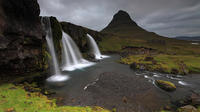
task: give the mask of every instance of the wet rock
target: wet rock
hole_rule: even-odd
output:
[[[130,66],[131,69],[136,70],[137,68],[137,64],[136,63],[132,63]]]
[[[166,91],[171,92],[176,90],[176,86],[172,83],[168,81],[158,80],[156,80],[155,83],[158,87]]]
[[[87,56],[89,59],[95,59],[95,55],[91,53],[88,53]]]
[[[185,105],[187,106],[184,106],[177,110],[180,112],[198,112],[198,111],[194,106],[190,105]]]
[[[179,74],[179,71],[177,69],[173,68],[172,67],[171,73],[174,74]]]

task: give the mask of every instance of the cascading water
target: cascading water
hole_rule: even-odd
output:
[[[47,79],[47,81],[55,82],[60,81],[64,81],[68,79],[68,77],[61,74],[59,67],[59,66],[56,55],[55,50],[54,44],[53,43],[51,27],[50,20],[48,17],[43,17],[41,20],[41,22],[43,26],[44,30],[45,28],[46,35],[46,39],[49,50],[50,53],[52,57],[53,66],[54,70],[53,68],[54,75]]]
[[[102,55],[100,51],[96,42],[91,35],[87,34],[87,37],[89,41],[90,50],[92,51],[90,51],[94,56],[95,54],[95,59],[99,59],[97,60],[101,59],[109,57],[109,56]]]
[[[70,36],[63,32],[62,45],[63,43],[63,66],[62,70],[65,71],[72,71],[76,69],[80,69],[86,67],[94,65],[95,64],[84,59],[83,58],[79,50],[79,49],[75,43]]]

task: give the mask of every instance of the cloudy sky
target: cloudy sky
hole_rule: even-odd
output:
[[[161,35],[170,37],[181,36],[200,36],[200,0],[38,0],[41,10],[41,16],[55,16],[61,21],[66,21],[71,22],[75,24],[81,25],[92,29],[100,31],[101,30],[108,25],[108,24],[112,19],[113,15],[120,10],[124,10],[128,12],[134,21],[138,23],[142,27],[150,31],[155,32]]]

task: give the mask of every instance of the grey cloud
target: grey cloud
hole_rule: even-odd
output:
[[[38,0],[41,8],[41,15],[51,16],[55,16],[61,21],[67,21],[90,28],[96,30],[100,30],[104,28],[111,20],[113,15],[119,10],[124,10],[128,12],[131,16],[133,20],[137,22],[142,27],[150,31],[155,32],[161,35],[173,37],[174,36],[186,35],[187,36],[195,36],[200,35],[198,31],[200,28],[200,1],[198,0]]]

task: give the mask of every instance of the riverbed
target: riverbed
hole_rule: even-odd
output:
[[[77,106],[100,106],[107,109],[116,109],[120,112],[149,112],[159,110],[168,105],[172,105],[172,102],[182,99],[190,95],[194,92],[200,92],[200,75],[190,75],[184,76],[168,74],[164,74],[156,72],[142,71],[135,71],[131,69],[128,65],[124,65],[117,62],[120,57],[117,55],[111,55],[110,58],[106,58],[97,63],[93,66],[90,67],[69,72],[63,72],[64,75],[68,75],[70,78],[69,80],[62,82],[53,83],[49,82],[46,82],[46,87],[56,92],[55,96],[62,97],[64,98],[63,103],[64,105]],[[176,85],[177,89],[175,92],[167,92],[157,87],[154,83],[156,79],[171,81]]]

